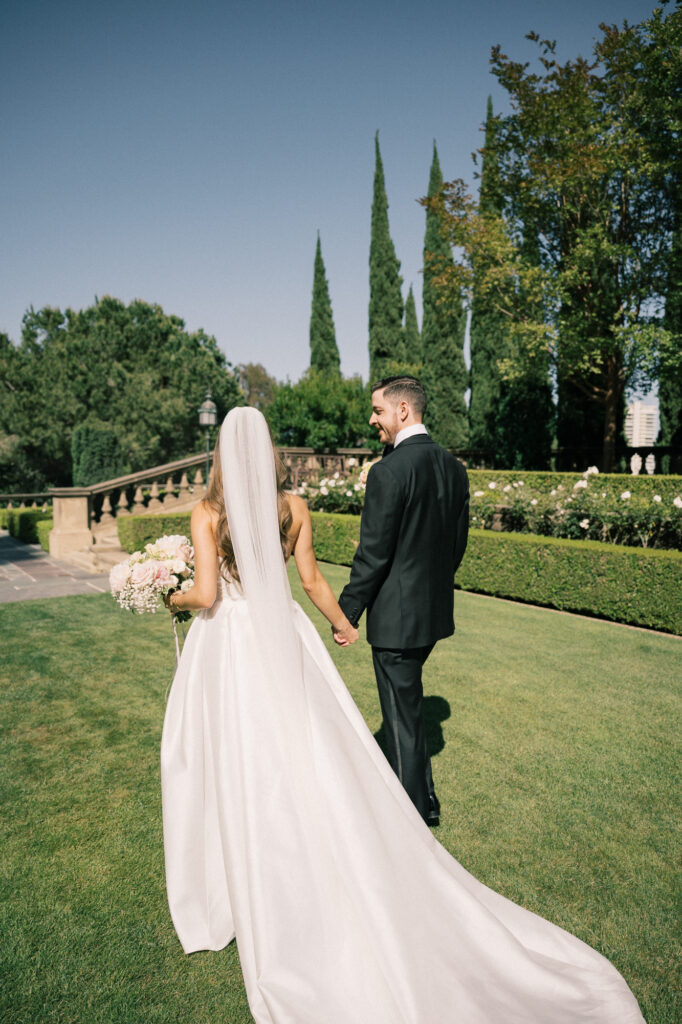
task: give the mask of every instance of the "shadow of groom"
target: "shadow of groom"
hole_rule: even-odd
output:
[[[434,757],[444,749],[445,744],[441,723],[450,718],[451,710],[449,702],[441,696],[433,695],[423,697],[423,710],[428,753],[430,757]],[[384,739],[385,726],[383,722],[381,728],[373,735],[385,754],[386,750]]]

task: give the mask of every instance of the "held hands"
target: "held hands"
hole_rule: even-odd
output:
[[[339,628],[332,626],[332,631],[335,642],[342,647],[349,646],[356,642],[359,636],[358,629],[353,626],[347,621],[345,626]]]

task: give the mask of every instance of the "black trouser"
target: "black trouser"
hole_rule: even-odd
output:
[[[422,668],[434,645],[427,646],[402,650],[372,647],[373,660],[383,718],[387,759],[420,813],[426,821],[431,801],[438,807],[427,748],[423,712]]]

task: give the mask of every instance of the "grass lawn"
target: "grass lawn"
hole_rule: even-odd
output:
[[[444,813],[437,837],[471,871],[490,886],[575,933],[609,957],[629,981],[649,1024],[677,1024],[681,1015],[675,992],[680,952],[675,913],[675,853],[680,810],[677,796],[681,640],[458,592],[456,599],[457,635],[437,646],[425,669],[426,711],[436,783]],[[235,944],[221,952],[183,956],[169,917],[164,886],[159,777],[159,748],[165,693],[174,668],[169,617],[136,617],[120,611],[107,595],[0,605],[3,656],[0,670],[3,830],[0,876],[0,1020],[20,1024],[248,1024],[250,1020]],[[350,650],[333,649],[334,657],[371,728],[381,725],[369,649],[363,641]],[[348,576],[345,568],[324,568],[336,592]],[[332,648],[328,629],[313,611],[313,618]],[[295,595],[309,611],[309,604],[294,580]]]

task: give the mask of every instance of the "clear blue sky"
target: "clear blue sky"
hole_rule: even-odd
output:
[[[320,229],[343,372],[367,375],[368,260],[375,132],[379,130],[387,186],[391,232],[402,267],[405,293],[412,282],[420,315],[424,213],[416,200],[425,193],[434,138],[445,177],[473,180],[472,151],[481,144],[480,129],[488,93],[499,110],[505,97],[489,70],[490,47],[497,43],[514,59],[532,59],[537,49],[523,37],[531,29],[558,41],[558,58],[589,56],[600,22],[639,22],[653,10],[652,0],[487,0],[415,2],[366,0],[241,0],[109,0],[3,0],[0,13],[0,144],[2,148],[0,328],[18,342],[22,316],[31,305],[83,308],[105,294],[149,301],[214,335],[231,362],[262,362],[275,377],[297,379],[309,363],[308,335],[315,241]]]

